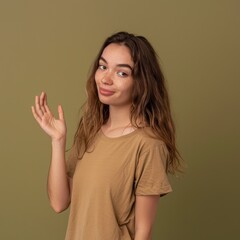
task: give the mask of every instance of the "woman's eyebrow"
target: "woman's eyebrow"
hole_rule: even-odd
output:
[[[133,70],[133,68],[128,64],[117,64],[118,67],[124,67],[129,68],[132,72]],[[101,56],[99,60],[101,60],[107,64],[106,58],[105,60],[102,56]]]

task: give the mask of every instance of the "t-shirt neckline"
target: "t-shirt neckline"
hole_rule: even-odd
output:
[[[138,128],[131,132],[117,137],[110,137],[104,134],[104,133],[100,127],[99,133],[103,136],[102,137],[107,140],[114,141],[120,139],[128,138],[136,134],[139,130]]]

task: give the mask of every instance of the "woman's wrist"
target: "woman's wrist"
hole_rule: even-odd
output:
[[[50,139],[52,140],[52,144],[53,146],[56,145],[64,145],[65,147],[66,141],[66,136],[62,136],[64,137],[54,138]]]

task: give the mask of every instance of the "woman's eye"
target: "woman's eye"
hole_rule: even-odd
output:
[[[118,72],[118,75],[121,77],[127,77],[129,75],[124,72]]]
[[[105,70],[106,68],[107,67],[103,65],[99,65],[99,67],[98,68],[102,70]]]

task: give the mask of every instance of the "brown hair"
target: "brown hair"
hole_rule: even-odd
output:
[[[124,32],[118,32],[105,40],[95,60],[88,80],[86,85],[87,95],[87,99],[82,108],[83,114],[80,120],[74,139],[72,150],[74,154],[77,158],[81,158],[86,151],[89,151],[95,136],[103,124],[108,120],[109,114],[109,107],[99,101],[95,80],[95,73],[99,65],[99,60],[104,49],[111,43],[120,44],[129,48],[134,64],[133,74],[134,86],[131,111],[131,122],[133,126],[140,128],[139,121],[145,123],[145,125],[151,127],[156,137],[164,141],[169,152],[169,160],[167,164],[167,172],[174,174],[179,171],[181,166],[180,162],[181,158],[176,146],[175,139],[175,128],[171,114],[168,94],[166,89],[164,77],[159,65],[156,53],[147,39],[142,36],[137,36]]]

